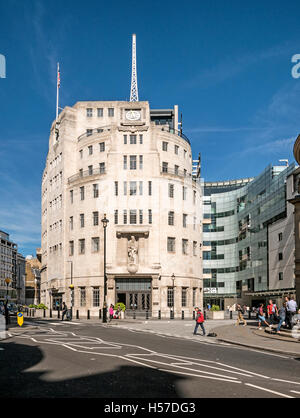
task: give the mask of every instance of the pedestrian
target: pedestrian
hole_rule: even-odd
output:
[[[64,316],[66,315],[68,310],[67,306],[65,302],[63,302],[62,309],[62,320],[61,318],[62,322],[64,320]]]
[[[276,332],[278,334],[280,334],[280,329],[283,323],[286,319],[286,303],[284,302],[282,307],[280,308],[278,313],[279,315],[279,323],[277,327]]]
[[[237,308],[238,314],[237,320],[235,326],[239,325],[240,323],[240,321],[244,323],[243,327],[244,326],[248,325],[247,324],[247,323],[244,318],[243,316],[244,310],[239,303],[236,308]]]
[[[278,310],[276,305],[275,303],[274,305],[272,300],[269,300],[269,305],[267,306],[267,310],[270,321],[270,325],[271,325],[275,322],[275,318],[277,318],[278,314]]]
[[[287,320],[288,325],[287,323],[288,328],[292,329],[293,323],[293,317],[296,313],[297,309],[297,304],[295,301],[293,295],[288,301],[286,304],[287,316],[286,318]]]
[[[194,335],[198,334],[197,333],[198,327],[200,326],[202,330],[203,334],[204,337],[206,334],[204,326],[204,316],[201,310],[197,307],[195,307],[196,315],[196,319],[195,317],[196,323],[195,328],[193,334]]]
[[[264,308],[263,310],[264,305],[265,304],[261,303],[258,309],[258,318],[259,322],[258,327],[259,330],[263,329],[261,327],[261,323],[263,322],[269,327],[271,326],[267,323],[264,313]]]
[[[113,320],[114,312],[114,308],[113,304],[111,304],[109,310],[109,314],[110,318],[109,322],[111,322],[112,318]]]
[[[210,303],[209,305],[208,303],[207,306],[208,311],[210,311],[211,307]]]

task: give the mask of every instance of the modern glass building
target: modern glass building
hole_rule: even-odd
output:
[[[281,219],[286,217],[286,179],[295,169],[295,164],[288,166],[268,166],[257,178],[252,178],[222,182],[204,182],[203,187],[203,268],[204,290],[204,304],[217,304],[223,309],[237,302],[251,305],[259,302],[259,298],[255,297],[255,293],[268,291],[269,285],[268,241],[269,226]]]

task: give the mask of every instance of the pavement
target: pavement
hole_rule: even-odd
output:
[[[296,357],[300,357],[300,340],[294,338],[284,337],[272,334],[266,333],[264,328],[258,331],[256,320],[247,320],[247,326],[240,325],[235,327],[236,319],[212,320],[206,320],[204,324],[206,332],[206,336],[202,336],[202,331],[199,326],[197,336],[193,335],[195,324],[195,320],[141,320],[125,319],[123,320],[114,320],[108,323],[104,326],[125,329],[135,332],[141,332],[189,340],[195,340],[212,343],[224,343],[247,347],[253,349],[266,351],[288,355]],[[10,329],[20,334],[38,323],[49,322],[49,319],[37,318],[25,318],[23,327],[19,327],[13,319],[10,325]],[[102,321],[98,319],[82,319],[71,321],[74,323],[79,323],[83,325],[85,323],[102,325]],[[1,333],[0,338],[9,338],[9,330],[6,334]],[[207,335],[211,333],[216,333],[215,338]],[[51,322],[59,321],[52,318]]]

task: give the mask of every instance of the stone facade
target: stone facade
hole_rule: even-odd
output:
[[[42,241],[41,302],[51,306],[64,300],[70,306],[70,283],[74,284],[74,308],[80,310],[88,309],[95,314],[103,307],[104,295],[104,230],[101,221],[105,213],[109,221],[106,232],[107,303],[125,302],[128,313],[132,308],[151,311],[153,317],[168,317],[172,308],[178,318],[183,312],[191,317],[194,305],[202,306],[202,217],[201,213],[202,199],[199,178],[193,171],[192,151],[188,138],[176,130],[178,123],[178,108],[162,111],[157,110],[152,113],[148,102],[78,102],[72,107],[66,107],[59,116],[59,137],[55,131],[56,126],[54,121],[50,133],[48,154],[42,182]]]

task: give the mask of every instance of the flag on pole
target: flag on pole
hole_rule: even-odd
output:
[[[57,78],[57,87],[60,88],[60,76],[59,63],[58,63]]]

